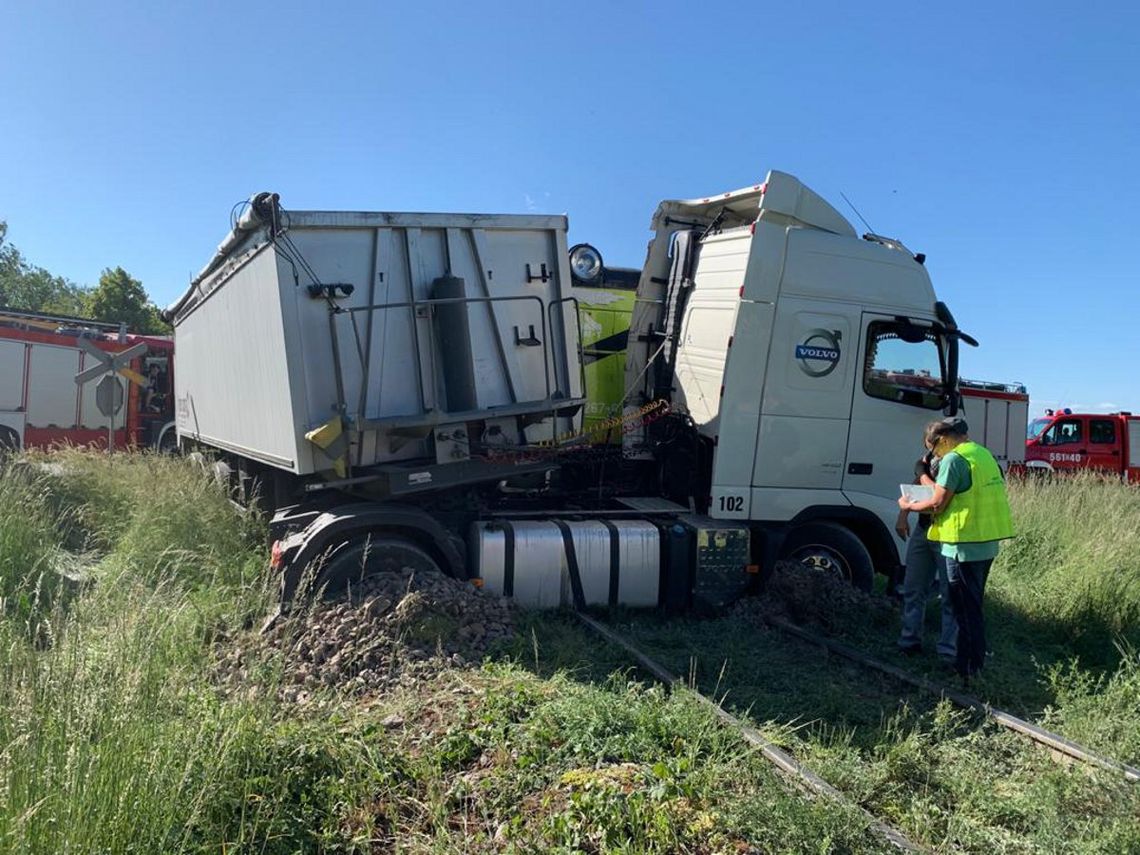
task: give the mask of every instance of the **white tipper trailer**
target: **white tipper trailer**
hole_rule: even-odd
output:
[[[900,483],[910,482],[925,423],[958,410],[958,344],[975,344],[936,297],[923,261],[895,239],[857,234],[844,217],[794,177],[773,170],[762,184],[702,199],[663,202],[656,211],[627,344],[624,416],[607,428],[623,433],[621,446],[582,432],[585,382],[575,272],[589,269],[590,253],[570,263],[564,217],[286,211],[275,194],[255,195],[213,258],[166,314],[174,325],[179,364],[176,398],[180,442],[224,458],[238,487],[271,507],[272,560],[287,604],[302,584],[333,585],[392,566],[433,567],[534,606],[605,604],[720,607],[745,592],[780,558],[801,561],[870,589],[874,572],[896,573],[903,546],[892,533]]]

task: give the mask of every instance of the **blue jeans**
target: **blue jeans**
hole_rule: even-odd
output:
[[[927,540],[927,528],[916,527],[911,533],[907,543],[902,598],[902,627],[898,643],[900,648],[912,648],[922,644],[927,605],[933,584],[937,579],[941,600],[941,622],[937,650],[940,656],[951,658],[956,657],[958,628],[950,599],[945,561],[941,553],[941,544]]]
[[[984,589],[993,559],[977,561],[961,561],[947,557],[945,561],[949,586],[950,598],[959,627],[957,651],[957,671],[965,678],[981,670],[985,662],[986,647],[983,606]]]

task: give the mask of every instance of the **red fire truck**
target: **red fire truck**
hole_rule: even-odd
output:
[[[1019,470],[1024,463],[1026,450],[1022,440],[1028,421],[1029,397],[1025,386],[1017,383],[1010,384],[962,379],[959,384],[962,397],[962,414],[967,420],[971,437],[989,449],[1003,469]]]
[[[173,423],[173,341],[169,337],[128,334],[119,326],[89,320],[0,308],[0,449],[44,448],[65,444],[107,447],[111,420],[99,410],[96,399],[97,377],[81,385],[76,383],[76,375],[101,363],[99,355],[89,351],[91,346],[111,356],[143,343],[147,348],[114,377],[123,391],[121,407],[113,417],[115,448],[161,446],[175,442]]]
[[[1068,407],[1060,410],[1046,410],[1044,417],[1033,420],[1028,427],[1026,445],[1026,465],[1029,469],[1062,472],[1090,469],[1115,474],[1130,482],[1140,482],[1140,417],[1128,412],[1104,414],[1073,413]]]

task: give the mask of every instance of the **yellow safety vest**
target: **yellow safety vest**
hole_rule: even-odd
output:
[[[1001,469],[989,451],[977,443],[968,440],[952,450],[965,459],[970,468],[971,486],[967,491],[955,493],[946,509],[934,517],[928,532],[929,540],[945,543],[977,543],[1007,539],[1014,536],[1011,514]]]

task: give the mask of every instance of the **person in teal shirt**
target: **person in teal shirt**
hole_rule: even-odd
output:
[[[956,668],[966,680],[983,668],[986,652],[983,600],[988,573],[1000,549],[1000,541],[1014,535],[1003,473],[989,450],[969,439],[967,423],[961,418],[947,418],[927,426],[924,439],[927,447],[941,458],[933,498],[919,502],[908,502],[904,497],[899,500],[900,509],[933,513],[933,521],[928,533],[929,540],[940,543],[946,566],[950,598],[959,627]]]
[[[940,597],[940,632],[936,647],[938,655],[947,663],[956,663],[958,628],[950,597],[945,562],[942,555],[941,544],[928,539],[928,530],[932,520],[930,514],[919,514],[912,529],[908,510],[900,510],[895,529],[898,536],[906,542],[901,610],[901,627],[897,647],[905,655],[915,655],[922,651],[925,619],[932,586],[936,581]],[[915,465],[916,483],[931,487],[935,486],[940,461],[929,450]]]

